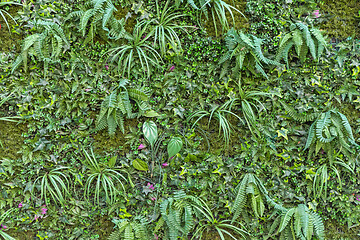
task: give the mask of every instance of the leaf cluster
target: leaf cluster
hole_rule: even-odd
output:
[[[101,130],[108,127],[108,131],[110,136],[114,136],[117,128],[119,126],[123,134],[125,130],[124,122],[124,118],[132,118],[141,116],[145,111],[151,109],[147,103],[149,97],[147,92],[141,89],[137,88],[126,88],[126,84],[130,81],[126,79],[124,79],[119,82],[118,88],[111,92],[110,95],[106,96],[101,105],[100,112],[97,118],[96,125],[96,130]],[[138,112],[133,112],[132,101],[133,101],[137,104]]]
[[[262,44],[262,40],[251,34],[246,34],[241,31],[237,31],[233,28],[227,32],[225,39],[228,51],[222,57],[219,62],[220,64],[230,60],[234,57],[236,63],[235,72],[247,69],[256,76],[255,70],[262,74],[265,78],[269,78],[268,77],[264,70],[264,65],[279,65],[279,63],[264,56],[261,46]]]

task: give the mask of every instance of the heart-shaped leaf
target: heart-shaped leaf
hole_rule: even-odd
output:
[[[150,122],[144,122],[143,127],[143,133],[147,141],[150,143],[151,147],[153,147],[153,146],[156,141],[158,137],[158,133],[156,124],[152,121],[148,121]]]
[[[176,155],[181,149],[183,145],[181,138],[177,137],[173,137],[169,142],[167,146],[167,149],[169,157],[170,158]]]

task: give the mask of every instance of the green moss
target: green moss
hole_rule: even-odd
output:
[[[19,157],[21,156],[17,152],[21,150],[21,146],[23,145],[24,138],[22,137],[22,133],[26,133],[27,129],[25,125],[23,124],[19,124],[11,122],[1,121],[0,122],[0,140],[3,146],[3,149],[0,145],[0,159],[5,158],[9,158],[14,159]]]
[[[323,222],[326,230],[326,239],[340,240],[343,239],[359,239],[358,235],[357,234],[359,230],[360,227],[359,226],[348,229],[348,227],[346,226],[342,226],[336,221],[332,220],[328,220]]]
[[[126,7],[116,6],[117,10],[114,14],[115,18],[119,20],[126,17],[126,16],[129,12],[129,9]],[[132,33],[133,29],[136,24],[136,15],[133,15],[126,20],[125,29],[127,32]]]
[[[136,119],[127,119],[124,124],[125,126],[125,134],[122,134],[120,130],[118,129],[113,138],[110,137],[106,129],[103,130],[94,135],[94,149],[95,149],[97,153],[110,152],[116,151],[121,155],[122,155],[130,151],[130,146],[125,144],[127,140],[125,137],[129,132],[130,134],[129,127],[129,126],[133,127],[137,127],[139,121]]]
[[[325,30],[325,31],[330,37],[334,37],[340,39],[344,39],[350,36],[354,36],[356,38],[360,38],[360,32],[359,23],[355,16],[357,16],[360,9],[360,1],[356,0],[324,0],[324,4],[320,4],[320,12],[326,19],[329,14],[328,20],[321,25],[321,29]]]
[[[232,12],[234,16],[235,25],[234,26],[232,18],[229,12],[226,12],[226,17],[230,28],[234,27],[234,28],[238,29],[249,28],[250,24],[248,20],[243,17],[243,15],[238,12],[234,10],[232,10]],[[206,30],[209,36],[216,36],[216,33],[214,25],[213,19],[210,12],[209,13],[209,18],[207,21],[204,15],[203,18],[203,26]],[[246,0],[223,0],[227,3],[236,8],[245,15],[246,4]],[[219,20],[216,16],[216,23],[218,35],[219,37],[223,35],[222,28]]]
[[[0,22],[1,26],[0,33],[0,52],[7,52],[11,51],[14,47],[16,51],[20,51],[21,47],[21,42],[22,36],[18,34],[14,33],[9,33],[9,31],[6,24],[3,19],[1,15],[0,18]],[[11,6],[9,11],[7,11],[11,16],[15,17],[17,13],[17,11],[21,8],[18,6],[12,7]],[[8,16],[6,18],[10,27],[11,28],[14,23]]]

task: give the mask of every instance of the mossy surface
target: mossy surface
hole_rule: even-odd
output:
[[[360,5],[360,0],[325,0],[323,4],[319,4],[320,8],[320,12],[327,21],[320,25],[321,29],[325,31],[330,37],[341,39],[345,39],[351,36],[355,38],[359,38],[360,36],[359,19],[354,18],[359,15]]]
[[[226,17],[230,28],[235,27],[233,28],[240,29],[245,29],[249,28],[250,24],[250,23],[246,15],[245,16],[245,11],[247,2],[244,0],[235,0],[237,1],[229,0],[228,0],[223,1],[233,6],[241,12],[241,13],[237,12],[237,11],[232,9],[232,11],[234,18],[234,23],[230,13],[226,10]],[[202,19],[202,24],[206,31],[208,35],[214,37],[216,36],[216,32],[214,22],[212,17],[211,12],[209,12],[208,16],[208,20],[203,14]],[[217,16],[215,15],[216,20],[217,36],[219,37],[223,35],[222,27],[219,20]],[[245,17],[242,15],[244,13]],[[234,24],[235,21],[235,26]]]
[[[18,124],[13,122],[1,121],[0,122],[0,139],[2,146],[0,144],[0,159],[6,158],[11,159],[19,158],[21,155],[17,153],[21,150],[21,146],[23,145],[24,138],[22,137],[22,133],[27,133],[27,129],[25,125],[23,124]]]
[[[20,34],[9,32],[9,30],[2,16],[0,14],[0,22],[1,26],[0,33],[0,52],[9,52],[14,49],[19,52],[21,48],[21,41],[22,37]],[[18,14],[17,13],[20,8],[19,6],[13,6],[7,11],[5,12],[10,13],[9,14],[14,17]],[[5,13],[3,14],[7,16],[6,19],[7,20],[11,31],[12,25],[16,23],[8,16]]]

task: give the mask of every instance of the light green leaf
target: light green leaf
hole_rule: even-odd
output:
[[[170,158],[176,155],[181,149],[183,145],[183,143],[181,139],[182,138],[177,137],[173,137],[170,141],[167,147],[167,149],[169,157]]]
[[[287,140],[288,140],[287,134],[288,130],[283,128],[280,129],[282,130],[277,130],[278,136],[278,137],[282,136],[283,137]]]
[[[143,127],[143,133],[145,137],[152,147],[156,141],[158,137],[158,133],[156,124],[152,121],[148,121],[150,122],[144,122]]]
[[[156,117],[160,116],[157,112],[153,110],[151,110],[147,111],[144,115],[146,117]]]
[[[137,158],[137,159],[134,160],[133,163],[132,162],[134,168],[140,171],[146,171],[148,170],[148,166],[146,162],[141,160]]]
[[[111,169],[112,168],[114,167],[116,162],[117,156],[114,156],[109,160],[108,165]]]

